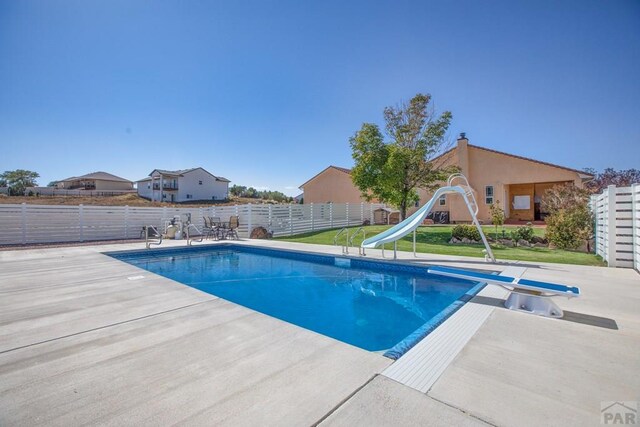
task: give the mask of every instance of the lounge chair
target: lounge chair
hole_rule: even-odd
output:
[[[505,307],[514,310],[536,314],[547,317],[559,318],[563,317],[563,312],[555,303],[547,298],[561,295],[570,298],[580,297],[580,289],[576,287],[512,277],[496,275],[446,267],[435,266],[428,268],[428,273],[469,280],[500,286],[512,292],[505,302]]]

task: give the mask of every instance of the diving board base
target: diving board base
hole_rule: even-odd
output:
[[[563,311],[549,298],[515,292],[511,292],[504,304],[505,308],[526,313],[533,314],[545,317],[556,318],[563,318]]]

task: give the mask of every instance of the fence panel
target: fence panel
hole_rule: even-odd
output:
[[[601,256],[611,267],[634,268],[640,271],[640,184],[635,184],[629,187],[621,187],[609,186],[602,194],[591,196],[591,206],[594,216],[596,254]]]
[[[0,204],[0,220],[4,227],[0,235],[0,245],[131,239],[140,238],[143,225],[152,225],[162,230],[172,218],[190,214],[192,223],[201,230],[204,225],[204,216],[210,216],[227,223],[231,216],[238,216],[240,224],[238,231],[240,237],[247,238],[255,227],[261,226],[272,232],[275,237],[348,226],[359,226],[366,220],[372,220],[371,213],[383,204],[358,204],[254,205],[195,207],[143,207],[121,206],[63,206],[18,204],[8,205]]]

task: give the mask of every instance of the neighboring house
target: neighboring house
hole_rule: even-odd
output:
[[[486,223],[491,223],[489,208],[494,202],[499,201],[507,219],[515,222],[543,220],[545,215],[540,206],[542,196],[547,189],[559,184],[571,183],[582,188],[593,176],[582,171],[469,144],[465,135],[461,134],[456,146],[437,159],[443,164],[456,165],[467,178],[475,194],[479,209],[478,218]],[[351,181],[349,169],[331,166],[302,185],[305,203],[333,201],[356,203],[363,201],[358,190]],[[438,200],[433,211],[447,213],[451,222],[469,222],[471,218],[461,196],[449,194]],[[420,199],[419,206],[424,205],[430,198],[430,192],[419,190]],[[414,212],[418,207],[414,207],[407,214]],[[333,168],[332,173],[326,173]]]
[[[179,202],[203,200],[226,200],[228,197],[228,185],[230,181],[225,178],[213,175],[201,167],[174,171],[156,169],[151,172],[148,177],[137,181],[137,189],[140,196],[154,201],[175,202]]]
[[[80,176],[68,178],[57,182],[55,187],[56,189],[73,190],[104,191],[130,191],[134,189],[133,187],[134,183],[126,179],[104,172],[99,171]]]
[[[361,192],[356,188],[351,179],[351,170],[349,169],[331,165],[317,174],[299,187],[303,192],[303,199],[305,204],[314,203],[360,203],[365,201],[361,196]]]

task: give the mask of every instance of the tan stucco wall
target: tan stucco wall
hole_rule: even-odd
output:
[[[485,201],[485,186],[494,186],[494,201],[498,201],[509,218],[512,196],[521,190],[528,194],[527,186],[513,186],[514,191],[508,191],[511,184],[538,184],[562,182],[571,182],[580,187],[584,186],[578,172],[533,161],[487,150],[468,145],[468,139],[459,139],[455,148],[441,159],[440,165],[456,165],[468,179],[471,186],[474,190],[479,209],[478,218],[485,223],[490,223],[489,205]],[[334,168],[329,168],[304,185],[304,203],[324,203],[328,202],[341,203],[358,203],[366,201],[360,197],[360,192],[353,184],[349,174]],[[451,222],[466,222],[472,220],[461,196],[448,194],[444,205],[435,204],[434,211],[449,211]],[[420,201],[419,205],[423,206],[431,198],[432,192],[419,190]],[[537,190],[547,188],[551,185],[536,185]],[[408,211],[408,216],[418,209],[412,206]],[[532,207],[535,200],[531,200]]]
[[[474,190],[479,209],[478,218],[486,223],[490,223],[489,204],[485,203],[485,186],[494,186],[494,200],[499,200],[501,206],[509,218],[510,209],[509,184],[526,184],[560,182],[572,182],[579,187],[583,187],[582,180],[577,172],[503,154],[485,150],[468,145],[468,140],[458,140],[458,145],[453,152],[454,156],[451,163],[458,165]],[[463,222],[470,221],[471,217],[461,197],[456,195],[447,195],[446,206],[436,205],[435,211],[449,211],[451,222]],[[430,200],[431,192],[420,191],[420,207]],[[541,188],[548,186],[537,186]],[[413,208],[411,213],[417,209]],[[505,203],[508,198],[509,203]]]
[[[334,168],[328,168],[317,176],[305,184],[303,188],[304,194],[304,203],[325,203],[329,202],[336,203],[356,203],[367,202],[360,196],[360,192],[354,185],[349,174]]]
[[[95,180],[96,191],[112,191],[129,190],[133,190],[133,183],[121,182],[117,181]]]

